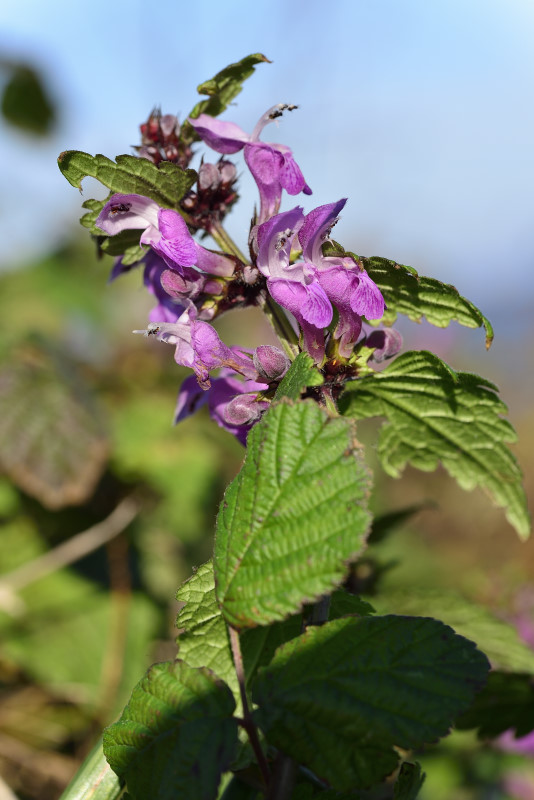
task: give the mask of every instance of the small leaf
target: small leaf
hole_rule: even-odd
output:
[[[327,780],[338,791],[367,787],[382,780],[395,769],[398,758],[392,747],[412,749],[445,735],[456,716],[466,709],[485,682],[489,666],[486,658],[474,645],[440,622],[431,619],[387,616],[340,619],[315,627],[278,649],[271,664],[260,672],[253,688],[253,700],[260,707],[253,713],[268,742]]]
[[[420,590],[410,587],[410,592],[382,589],[373,600],[380,614],[392,612],[410,615],[424,615],[439,618],[460,634],[475,642],[488,657],[493,668],[517,672],[530,672],[534,675],[534,651],[521,640],[514,626],[496,617],[488,610],[453,592],[434,590]]]
[[[355,595],[350,593],[343,589],[340,589],[333,592],[331,596],[331,601],[329,613],[329,619],[335,619],[351,615],[368,616],[376,612],[374,607],[368,602]]]
[[[218,514],[214,559],[218,602],[227,621],[237,629],[268,624],[298,611],[305,602],[311,602],[341,582],[347,570],[346,563],[362,550],[370,520],[367,504],[370,482],[352,427],[340,418],[331,418],[313,401],[304,401],[293,405],[286,401],[272,407],[249,434],[246,459],[241,471],[226,492]]]
[[[48,508],[55,509],[68,505],[81,503],[90,497],[106,463],[109,449],[102,421],[89,390],[67,362],[51,355],[44,349],[36,346],[30,351],[20,350],[11,362],[2,364],[0,371],[0,466],[13,482]]]
[[[470,490],[479,486],[488,492],[499,506],[504,507],[508,520],[522,538],[529,538],[530,524],[520,467],[505,443],[516,441],[516,434],[509,422],[501,417],[508,411],[498,396],[494,385],[474,374],[460,372],[456,373],[436,356],[426,351],[411,351],[400,356],[386,369],[349,384],[339,403],[342,413],[360,419],[383,415],[389,420],[380,430],[378,453],[383,467],[390,476],[398,477],[408,462],[422,471],[435,470],[440,462],[463,489]]]
[[[306,388],[323,384],[323,377],[314,365],[313,359],[306,353],[302,352],[294,360],[289,370],[280,383],[275,394],[275,400],[280,400],[285,397],[294,400],[298,400],[301,394]]]
[[[255,66],[260,63],[271,63],[264,55],[258,53],[250,55],[235,63],[231,64],[217,74],[213,78],[203,82],[196,88],[199,94],[208,95],[210,99],[199,101],[187,117],[196,118],[203,113],[215,117],[222,113],[236,96],[242,91],[244,81],[254,73]],[[181,139],[189,143],[199,139],[192,126],[186,121],[181,130]]]
[[[128,791],[133,800],[168,800],[175,797],[186,797],[190,800],[211,800],[216,794],[221,775],[231,762],[237,746],[237,725],[232,716],[236,704],[228,687],[204,669],[193,669],[178,661],[161,663],[153,666],[133,691],[131,699],[119,720],[104,731],[104,751],[113,770],[126,780]]]
[[[469,328],[484,327],[486,334],[486,348],[490,347],[494,334],[489,320],[468,300],[460,295],[455,287],[432,278],[420,276],[413,268],[398,264],[394,261],[379,257],[361,258],[356,257],[363,265],[374,282],[380,287],[386,303],[388,324],[392,324],[398,313],[405,315],[411,320],[419,322],[424,318],[433,325],[439,327],[447,327],[453,320]]]
[[[209,561],[201,566],[192,577],[181,586],[177,594],[177,599],[185,604],[178,614],[176,622],[177,627],[182,629],[177,639],[180,659],[184,660],[189,666],[195,667],[206,666],[230,686],[239,705],[240,703],[239,688],[231,651],[227,626],[215,597],[215,583],[213,571],[213,563]],[[259,667],[269,663],[277,647],[300,633],[302,624],[300,615],[267,627],[248,630],[242,633],[240,640],[247,686]]]
[[[32,67],[26,64],[15,64],[4,88],[1,101],[1,112],[5,120],[27,132],[43,136],[49,134],[53,127],[56,115],[54,106],[49,96],[41,75]]]
[[[393,530],[402,525],[409,519],[421,511],[436,507],[434,503],[427,502],[417,504],[391,512],[386,513],[374,518],[368,540],[368,545],[377,544],[386,539]]]
[[[394,800],[415,800],[419,794],[421,788],[425,780],[426,775],[422,771],[419,763],[404,762],[401,767],[394,789]]]
[[[527,675],[492,672],[489,676],[487,685],[476,697],[472,705],[456,722],[456,727],[460,729],[479,728],[478,734],[480,738],[493,738],[511,729],[515,731],[517,737],[526,736],[534,730],[534,675]]]
[[[179,202],[195,182],[197,176],[195,171],[190,169],[184,170],[169,162],[162,162],[159,167],[146,159],[126,154],[117,156],[116,163],[101,154],[95,156],[79,151],[65,151],[58,157],[58,165],[60,170],[70,183],[81,191],[83,178],[89,176],[97,179],[114,193],[137,194],[151,198],[161,206],[179,210]]]

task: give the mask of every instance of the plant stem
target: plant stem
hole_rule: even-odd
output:
[[[238,680],[243,709],[243,719],[241,724],[246,731],[257,760],[266,787],[270,785],[270,772],[268,764],[260,743],[257,730],[251,716],[245,686],[245,676],[238,632],[233,627],[229,626],[229,634],[234,663]]]
[[[289,320],[282,310],[273,300],[269,294],[262,298],[259,304],[273,328],[281,343],[284,350],[292,361],[299,352],[297,334],[293,329]]]
[[[242,252],[220,223],[221,222],[213,221],[210,225],[208,232],[219,246],[222,249],[240,259],[244,264],[248,264],[249,260]]]

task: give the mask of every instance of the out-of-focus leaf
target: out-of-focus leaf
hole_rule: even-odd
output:
[[[528,538],[530,531],[530,521],[520,467],[506,443],[516,441],[517,437],[513,428],[503,416],[507,411],[493,384],[474,374],[455,371],[433,354],[426,351],[409,351],[399,357],[387,368],[349,384],[339,403],[342,413],[360,419],[384,415],[388,421],[380,430],[378,453],[385,472],[397,478],[408,463],[424,471],[432,471],[441,463],[462,488],[468,490],[480,486],[504,509],[508,520],[522,538]]]
[[[52,509],[83,502],[90,497],[106,463],[109,449],[101,418],[89,390],[67,362],[53,358],[43,349],[35,349],[31,351],[21,350],[8,362],[3,362],[0,368],[0,468],[23,490],[36,498],[45,506]]]
[[[158,167],[149,160],[126,154],[117,156],[115,162],[100,154],[95,156],[79,151],[64,151],[58,158],[58,165],[60,170],[70,183],[81,191],[82,180],[88,176],[97,179],[114,193],[131,194],[139,194],[150,198],[163,207],[178,209],[180,201],[196,180],[197,174],[193,169],[183,170],[173,163],[165,161]]]
[[[395,784],[394,793],[394,800],[415,800],[418,796],[424,782],[426,776],[422,771],[419,763],[404,762],[401,767],[399,775]]]
[[[61,796],[60,800],[118,800],[123,790],[122,784],[118,777],[112,770],[105,758],[102,747],[102,739],[97,744],[86,759],[73,780]]]
[[[328,592],[341,582],[347,570],[347,562],[363,549],[370,521],[367,503],[371,481],[352,427],[344,425],[343,418],[333,418],[311,401],[292,403],[285,401],[271,407],[249,434],[246,459],[242,470],[226,491],[218,516],[214,558],[217,597],[226,620],[237,629],[266,625],[276,620],[281,620]]]
[[[205,800],[215,797],[222,772],[229,766],[237,747],[237,725],[232,716],[235,706],[232,694],[226,685],[205,669],[192,669],[181,661],[155,664],[136,687],[119,721],[108,727],[104,733],[104,751],[114,771],[126,780],[128,791],[133,800],[168,800],[181,797],[191,800]]]
[[[478,734],[482,738],[493,738],[511,729],[515,731],[517,737],[525,736],[534,730],[534,675],[514,674],[499,672],[491,672],[486,687],[478,694],[469,710],[456,721],[456,728],[463,729],[479,728]]]
[[[398,760],[393,746],[411,749],[445,735],[454,719],[470,705],[476,692],[484,685],[489,667],[486,657],[470,642],[442,623],[432,619],[387,616],[339,619],[311,629],[278,649],[270,665],[260,672],[253,687],[253,700],[258,706],[253,715],[269,742],[328,781],[334,789],[341,791],[367,787],[380,781],[393,771]]]
[[[42,136],[49,134],[53,127],[56,115],[55,109],[42,77],[33,67],[25,64],[13,65],[11,74],[4,88],[1,103],[1,113],[8,122],[30,133]]]

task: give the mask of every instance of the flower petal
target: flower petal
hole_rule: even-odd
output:
[[[240,127],[231,122],[225,122],[206,114],[200,114],[196,119],[190,118],[188,120],[197,133],[206,144],[217,152],[225,154],[237,153],[250,139],[249,135],[244,132]]]
[[[112,237],[126,229],[145,229],[150,225],[157,226],[158,213],[160,208],[155,201],[143,196],[135,194],[114,194],[106,203],[95,221],[95,225]]]

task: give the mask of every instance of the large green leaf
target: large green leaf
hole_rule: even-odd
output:
[[[297,355],[289,370],[280,383],[276,391],[275,400],[279,400],[286,397],[292,400],[298,400],[302,392],[308,387],[321,385],[323,382],[323,378],[321,374],[315,366],[312,358],[306,353],[302,352]]]
[[[121,777],[125,778],[131,800],[173,800],[178,796],[191,800],[210,800],[215,797],[221,774],[231,762],[237,746],[237,725],[232,716],[235,706],[232,694],[226,685],[205,669],[192,669],[181,661],[160,663],[153,666],[133,691],[131,699],[118,722],[108,727],[104,733],[104,751],[113,770]]]
[[[367,505],[370,481],[352,425],[342,418],[332,418],[313,401],[293,403],[286,401],[272,407],[250,433],[244,466],[225,494],[218,516],[214,558],[217,596],[226,620],[237,629],[268,624],[294,613],[306,602],[311,602],[341,582],[346,572],[346,563],[362,550],[370,521]]]
[[[475,642],[488,657],[493,668],[518,672],[531,672],[534,676],[534,651],[521,640],[514,626],[496,617],[488,610],[455,593],[437,590],[420,590],[412,588],[408,591],[382,589],[372,600],[379,614],[396,613],[410,615],[422,615],[436,617],[452,627],[456,632]]]
[[[64,151],[58,158],[58,167],[70,184],[81,190],[82,179],[89,176],[97,179],[114,193],[133,194],[143,195],[152,199],[161,206],[175,209],[179,209],[179,202],[195,182],[197,176],[195,171],[190,169],[184,170],[169,162],[162,162],[159,167],[146,159],[126,154],[117,156],[115,162],[100,154],[95,156],[79,151]]]
[[[457,720],[457,728],[462,729],[478,728],[480,738],[493,738],[510,729],[514,730],[518,737],[526,736],[534,730],[534,679],[532,675],[512,674],[497,672],[491,672],[486,687],[481,691],[468,711]]]
[[[245,80],[253,74],[256,65],[262,63],[271,63],[264,55],[258,53],[250,55],[235,63],[229,65],[218,73],[212,78],[201,83],[197,88],[198,93],[202,95],[208,95],[209,99],[200,101],[196,104],[188,116],[195,119],[202,113],[215,117],[222,113],[236,96],[241,92]],[[181,130],[181,139],[187,142],[193,141],[199,138],[190,124],[186,120]]]
[[[57,509],[66,505],[83,503],[91,495],[107,461],[109,447],[103,421],[90,390],[72,364],[58,352],[53,352],[43,342],[37,342],[19,349],[11,360],[0,365],[0,468],[21,488],[48,508]]]
[[[490,346],[494,336],[492,327],[488,319],[468,300],[460,295],[455,287],[432,278],[421,276],[413,268],[398,264],[394,261],[379,257],[359,258],[369,275],[382,291],[387,307],[385,319],[391,324],[399,313],[418,323],[424,318],[430,323],[438,327],[447,327],[453,320],[469,328],[484,327],[486,334],[486,348]]]
[[[397,757],[393,747],[412,749],[445,735],[456,716],[469,707],[474,695],[484,685],[489,667],[486,657],[470,642],[442,623],[432,619],[388,616],[340,619],[315,628],[279,648],[271,664],[260,672],[253,689],[253,700],[259,706],[254,715],[268,742],[311,769],[339,791],[369,786],[380,781],[396,767]]]
[[[520,468],[506,444],[517,439],[511,424],[501,416],[508,411],[498,396],[494,385],[474,374],[455,372],[435,355],[425,351],[411,351],[400,356],[386,369],[349,384],[339,403],[342,413],[360,419],[383,415],[389,420],[380,431],[378,453],[382,464],[389,476],[398,477],[407,463],[425,471],[435,470],[440,462],[461,487],[469,491],[479,485],[490,494],[499,506],[504,507],[507,518],[522,538],[527,538],[531,529]]]

